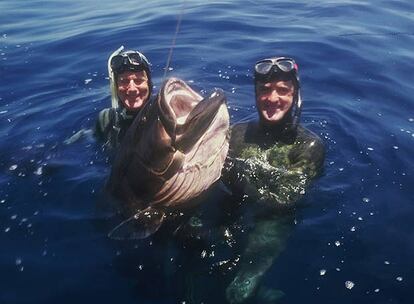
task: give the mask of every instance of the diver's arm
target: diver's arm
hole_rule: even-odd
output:
[[[318,175],[322,167],[324,156],[324,146],[320,138],[315,134],[304,128],[299,126],[297,136],[295,142],[290,145],[276,145],[268,151],[267,157],[264,152],[257,148],[247,148],[242,145],[245,141],[246,127],[241,126],[236,128],[232,127],[232,134],[229,154],[222,172],[222,180],[235,196],[244,197],[249,197],[249,201],[254,201],[267,202],[277,207],[289,207],[303,196],[312,179]]]
[[[113,148],[119,144],[118,136],[120,131],[120,119],[121,121],[120,115],[115,108],[107,108],[100,111],[95,127],[95,136],[100,140],[105,142],[105,145],[109,146]]]
[[[239,155],[245,141],[245,136],[249,123],[240,123],[230,127],[229,136],[229,151],[221,172],[221,179],[223,183],[230,192],[237,192],[241,190],[236,188],[239,188],[240,179],[242,171],[238,171],[237,163],[241,162],[237,158]]]
[[[110,113],[115,110],[112,108],[106,108],[102,110],[98,113],[98,118],[95,125],[95,135],[100,139],[104,140],[107,138],[111,128],[112,128],[113,122],[113,118],[112,120],[113,113]]]
[[[274,196],[279,205],[290,206],[296,202],[305,194],[306,190],[313,179],[319,175],[321,171],[325,155],[325,149],[322,141],[317,135],[306,129],[300,127],[298,130],[299,133],[293,147],[287,155],[287,161],[284,166],[278,166],[274,164],[273,180]]]
[[[299,134],[295,149],[292,149],[289,155],[289,168],[291,171],[295,171],[301,174],[306,174],[309,179],[313,179],[315,177],[320,174],[324,160],[325,156],[325,148],[323,143],[321,139],[317,135],[310,131],[302,127],[298,130]]]

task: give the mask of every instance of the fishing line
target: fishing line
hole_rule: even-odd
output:
[[[174,48],[176,43],[176,39],[179,32],[182,19],[184,12],[184,5],[185,1],[183,0],[181,3],[181,8],[180,13],[178,16],[178,18],[175,32],[173,38],[172,43],[170,48],[169,53],[167,60],[163,77],[163,81],[165,80],[167,73],[169,70],[172,56]]]

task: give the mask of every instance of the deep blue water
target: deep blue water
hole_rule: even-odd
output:
[[[414,193],[413,162],[414,124],[413,80],[414,60],[414,4],[410,0],[374,1],[240,1],[186,1],[169,75],[191,80],[197,89],[207,91],[219,86],[226,91],[232,122],[256,118],[251,68],[255,61],[265,56],[288,55],[296,59],[300,67],[304,105],[302,124],[324,138],[327,155],[323,174],[307,192],[302,205],[295,213],[296,223],[283,251],[262,281],[262,285],[284,291],[283,303],[412,303],[414,280]],[[109,54],[121,45],[142,50],[153,64],[154,83],[159,87],[178,16],[182,8],[180,1],[34,1],[1,0],[0,9],[0,303],[85,303],[91,300],[104,303],[180,303],[185,300],[182,279],[192,266],[186,265],[187,255],[197,255],[197,250],[181,253],[167,242],[141,243],[112,241],[105,236],[111,226],[111,211],[99,209],[103,186],[110,171],[109,155],[92,136],[85,136],[71,145],[63,142],[76,132],[93,127],[98,111],[110,104],[106,65]],[[206,290],[213,290],[203,303],[225,303],[220,293],[220,278],[204,276],[200,281]],[[346,280],[354,283],[352,290],[345,287]]]

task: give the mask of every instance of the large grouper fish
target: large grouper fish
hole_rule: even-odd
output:
[[[226,103],[226,98],[222,90],[216,89],[212,94],[205,98],[198,94],[183,81],[176,78],[170,78],[164,82],[156,99],[146,104],[127,131],[117,153],[107,185],[107,189],[120,203],[127,219],[112,230],[108,235],[115,239],[143,239],[157,231],[171,210],[179,210],[206,190],[220,178],[221,172],[229,147],[229,116]]]

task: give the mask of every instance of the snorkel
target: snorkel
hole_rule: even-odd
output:
[[[111,54],[109,58],[107,63],[109,80],[110,80],[111,101],[112,107],[118,109],[120,106],[119,97],[118,99],[116,80],[116,76],[114,72],[111,67],[111,62],[113,57],[120,54],[124,49],[124,46],[122,46],[119,48]]]
[[[149,90],[148,99],[145,100],[145,102],[150,98],[152,91],[153,87],[151,77],[150,64],[146,57],[141,53],[137,51],[124,51],[124,46],[122,46],[111,54],[108,60],[108,73],[110,82],[111,100],[112,107],[120,111],[121,113],[126,115],[130,113],[127,112],[135,112],[125,108],[122,104],[119,97],[118,92],[117,78],[119,74],[128,71],[134,72],[145,71],[148,79],[148,86]]]
[[[296,133],[300,118],[301,115],[302,103],[300,91],[300,84],[298,72],[298,66],[293,59],[286,57],[276,57],[261,60],[255,63],[254,83],[255,87],[256,106],[258,102],[257,89],[257,83],[260,82],[264,83],[278,81],[292,81],[294,88],[293,101],[289,110],[279,122],[273,123],[268,122],[259,111],[259,117],[262,125],[268,128],[277,129],[282,133],[289,134]]]

